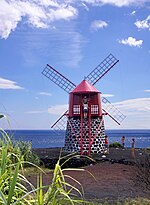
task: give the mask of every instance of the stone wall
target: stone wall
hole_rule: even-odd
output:
[[[82,148],[83,154],[86,153],[88,153],[89,149],[89,142],[90,140],[93,141],[91,148],[91,153],[100,153],[104,152],[105,148],[105,135],[104,122],[102,122],[102,124],[100,128],[98,129],[99,124],[100,124],[102,119],[99,117],[97,118],[92,118],[91,120],[90,133],[92,134],[89,134],[89,124],[88,119],[83,119],[83,129],[82,144]],[[71,125],[71,127],[69,123],[69,122],[67,122],[67,126],[65,138],[65,150],[71,152],[76,152],[80,151],[80,147],[79,143],[81,139],[80,132],[81,134],[81,119],[79,118],[71,118],[68,120],[70,121]],[[73,129],[71,128],[72,125]],[[95,133],[97,132],[97,134]],[[96,134],[96,137],[95,135]]]

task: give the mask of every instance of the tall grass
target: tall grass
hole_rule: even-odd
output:
[[[1,132],[0,145],[0,204],[9,205],[27,205],[25,204],[34,205],[57,205],[62,204],[69,205],[82,204],[86,201],[82,200],[83,196],[83,191],[81,187],[81,192],[77,187],[73,186],[66,181],[66,178],[70,178],[79,185],[80,183],[73,178],[63,173],[68,169],[62,169],[60,163],[60,158],[55,166],[52,182],[49,186],[43,186],[43,172],[41,168],[29,161],[30,157],[27,156],[33,155],[32,154],[31,150],[24,146],[23,142],[21,147],[19,144],[14,144],[8,135],[5,131],[1,129],[0,134]],[[37,187],[34,187],[27,179],[24,174],[24,165],[26,164],[31,165],[37,167],[39,170],[39,175],[37,175]]]
[[[42,184],[42,174],[40,173],[38,177],[37,184],[37,192],[36,190],[38,202],[37,204],[42,205],[49,204],[47,205],[69,204],[73,204],[71,205],[78,204],[82,204],[86,202],[81,199],[79,199],[75,193],[77,193],[82,199],[83,193],[83,192],[78,189],[70,184],[66,182],[66,178],[70,178],[78,184],[81,184],[73,178],[69,176],[64,174],[64,170],[65,171],[69,169],[61,169],[61,167],[59,163],[60,162],[59,159],[55,167],[53,176],[52,183],[48,186],[46,187],[45,185],[45,188],[49,188],[48,189],[44,195],[43,192],[43,188],[44,188]]]
[[[21,182],[22,175],[19,175],[19,170],[21,167],[23,161],[21,156],[21,159],[17,152],[17,154],[13,152],[13,147],[12,142],[7,134],[3,131],[1,131],[1,132],[3,139],[1,139],[0,156],[0,204],[4,204],[6,205],[13,204],[18,198],[23,196],[23,194],[27,192],[27,189],[23,185]],[[15,158],[16,163],[12,162],[14,161]]]

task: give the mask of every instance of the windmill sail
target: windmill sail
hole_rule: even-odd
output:
[[[103,111],[111,117],[114,121],[120,125],[120,123],[124,120],[126,116],[121,113],[121,111],[120,111],[113,105],[104,97],[102,97],[103,109]]]
[[[86,78],[86,79],[89,83],[93,85],[103,77],[116,63],[120,61],[118,60],[111,54],[110,54],[94,69]]]
[[[75,84],[74,84],[64,76],[61,74],[51,66],[47,64],[43,71],[42,72],[43,75],[45,76],[61,88],[68,93],[72,91],[76,86]]]
[[[66,130],[67,119],[68,111],[68,110],[51,126],[52,129],[57,130]]]

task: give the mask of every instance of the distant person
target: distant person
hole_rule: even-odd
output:
[[[126,147],[125,146],[125,136],[122,136],[122,148]]]
[[[108,155],[109,153],[109,147],[108,136],[106,134],[105,139],[105,150]]]
[[[133,159],[135,158],[135,154],[134,150],[135,144],[135,140],[136,139],[132,138],[131,143],[131,155]]]
[[[84,117],[86,120],[88,113],[88,100],[86,96],[84,96],[83,101],[83,109]]]
[[[135,145],[135,140],[136,139],[132,138],[131,143],[131,148],[134,149]]]

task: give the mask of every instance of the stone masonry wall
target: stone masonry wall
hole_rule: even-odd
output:
[[[80,138],[80,126],[81,122],[79,118],[78,119],[74,118],[70,118],[70,122],[72,126],[74,130],[74,131],[72,129],[69,123],[69,122],[67,122],[67,126],[65,138],[65,150],[69,152],[76,152],[80,151],[80,146],[78,141],[81,139]],[[105,134],[104,123],[103,121],[102,126],[98,129],[99,124],[101,123],[101,118],[99,117],[97,118],[95,118],[91,119],[91,139],[95,138],[92,144],[91,149],[91,153],[100,153],[104,152],[105,148]],[[89,147],[89,132],[88,121],[89,120],[85,119],[83,121],[83,135],[82,139],[83,153],[88,153]],[[98,131],[96,136],[95,136],[97,129],[99,130]],[[75,133],[73,132],[75,131]],[[74,134],[76,133],[76,135]],[[76,139],[78,138],[78,140]]]

